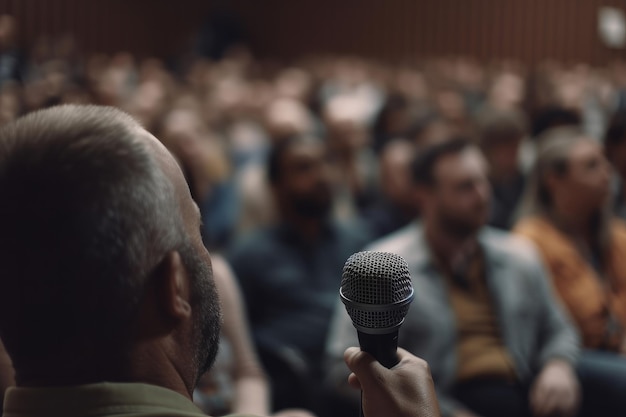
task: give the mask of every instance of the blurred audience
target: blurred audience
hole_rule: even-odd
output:
[[[380,158],[380,182],[385,185],[380,188],[380,193],[375,204],[364,211],[363,218],[369,227],[374,239],[391,233],[404,226],[416,218],[419,210],[411,194],[411,184],[410,163],[413,158],[416,147],[410,142],[404,139],[398,139],[389,142],[382,148]]]
[[[372,203],[377,184],[377,161],[371,145],[370,133],[367,127],[367,118],[369,110],[365,102],[361,98],[350,95],[337,95],[329,100],[324,109],[323,120],[326,131],[326,138],[330,156],[333,160],[338,173],[336,185],[337,189],[337,200],[335,204],[335,215],[344,220],[356,217],[363,208]]]
[[[494,110],[484,109],[477,122],[479,131],[479,139],[482,150],[489,165],[489,176],[492,190],[491,207],[489,222],[491,226],[502,229],[508,229],[513,225],[514,217],[519,201],[524,189],[525,181],[525,176],[522,172],[520,165],[520,147],[527,133],[524,117],[520,111],[512,109],[504,110]]]
[[[222,311],[223,319],[219,350],[214,364],[208,372],[200,379],[194,392],[194,402],[211,416],[219,416],[229,412],[261,416],[284,417],[314,417],[311,413],[304,410],[294,409],[285,410],[272,414],[269,382],[259,361],[249,331],[245,306],[236,280],[230,267],[221,256],[213,255],[211,260],[213,269],[213,275]]]
[[[604,138],[604,149],[605,155],[612,165],[614,169],[613,181],[612,181],[613,205],[614,214],[623,219],[626,219],[626,113],[622,112],[615,114],[611,120]]]
[[[18,48],[16,21],[11,15],[0,15],[0,87],[11,81],[19,80],[21,76],[23,62],[23,58]]]
[[[0,332],[15,368],[16,385],[7,390],[4,415],[27,417],[66,416],[161,416],[200,417],[206,415],[190,401],[199,377],[211,368],[217,354],[222,315],[217,286],[221,288],[225,304],[234,301],[222,260],[217,260],[220,285],[213,279],[211,259],[202,242],[199,226],[201,220],[180,168],[164,146],[126,114],[112,108],[89,106],[60,106],[25,116],[0,131],[0,194],[4,200],[0,208],[0,262],[4,267],[0,280]],[[436,417],[439,413],[428,364],[405,351],[400,351],[402,366],[395,370],[382,369],[370,356],[353,347],[345,352],[345,363],[352,372],[350,382],[363,393],[366,417],[385,417],[389,412],[402,417]],[[238,398],[236,408],[259,411],[265,405],[258,370],[238,381],[247,398]],[[243,366],[254,368],[251,352],[239,354]],[[244,334],[230,334],[232,342],[246,344]],[[280,416],[311,417],[307,412],[291,411]],[[2,376],[7,377],[3,348]],[[245,327],[229,329],[245,333]]]
[[[341,267],[347,256],[369,242],[415,222],[426,203],[419,205],[409,167],[413,155],[455,136],[471,137],[483,152],[489,167],[488,179],[493,189],[487,223],[505,230],[514,225],[522,190],[532,186],[534,176],[528,176],[549,132],[556,127],[573,126],[592,138],[605,138],[605,153],[615,168],[610,190],[616,215],[626,218],[624,195],[626,172],[625,140],[626,65],[618,60],[603,67],[547,61],[528,66],[512,61],[481,62],[463,57],[429,58],[400,66],[353,56],[310,56],[283,64],[255,58],[244,46],[234,44],[245,35],[236,31],[236,22],[222,28],[209,21],[205,34],[221,33],[221,38],[210,39],[205,36],[196,49],[198,56],[187,55],[172,67],[161,60],[122,52],[110,54],[82,54],[80,44],[69,35],[39,38],[27,48],[17,38],[17,21],[8,15],[0,17],[0,126],[28,112],[61,103],[108,104],[124,109],[164,143],[179,163],[202,215],[201,231],[205,247],[228,255],[242,287],[242,305],[247,308],[255,345],[278,403],[258,405],[272,411],[292,404],[282,401],[304,383],[321,359],[328,318],[334,308]],[[583,257],[565,262],[566,269],[587,260],[588,285],[606,274],[593,253],[591,261]],[[615,246],[622,227],[612,219],[602,227],[602,251]],[[558,188],[572,191],[575,211],[593,204],[562,175]],[[272,356],[273,342],[285,347],[277,357]],[[291,309],[306,317],[288,321]],[[604,321],[595,328],[591,332],[604,332]],[[439,370],[440,355],[430,365]],[[275,275],[291,284],[269,280]],[[294,395],[294,405],[304,404]]]
[[[246,305],[252,334],[260,356],[272,383],[275,408],[294,407],[316,408],[319,404],[311,403],[309,396],[317,389],[315,381],[319,381],[329,322],[335,308],[341,268],[348,256],[362,248],[368,242],[368,235],[357,227],[337,222],[331,214],[333,202],[332,173],[326,146],[321,140],[307,137],[295,137],[278,142],[268,156],[268,176],[278,211],[278,221],[243,238],[231,250],[229,260],[240,282]],[[299,385],[294,377],[299,375],[306,385]]]
[[[413,165],[413,196],[419,203],[422,220],[419,225],[413,224],[369,246],[370,250],[398,253],[407,260],[417,295],[400,331],[399,345],[429,361],[438,395],[443,416],[574,416],[580,399],[579,387],[574,368],[579,351],[577,335],[553,296],[539,257],[527,241],[484,227],[488,218],[490,190],[486,162],[477,147],[462,139],[452,139],[431,146],[418,155]],[[329,344],[334,359],[340,358],[343,347],[357,342],[356,335],[346,311],[338,311]],[[339,387],[346,374],[340,370],[331,373],[342,377],[333,381]]]
[[[580,130],[566,127],[548,131],[544,135],[535,168],[530,179],[522,211],[523,218],[515,228],[516,233],[528,237],[537,246],[549,270],[552,284],[567,307],[580,332],[586,350],[580,360],[579,371],[584,381],[585,400],[583,404],[587,412],[602,409],[602,415],[620,416],[626,409],[626,400],[623,393],[626,388],[626,315],[626,224],[613,217],[609,206],[611,171],[600,144]]]
[[[159,138],[176,158],[180,164],[191,191],[192,196],[200,208],[203,224],[202,236],[206,246],[210,248],[220,247],[231,238],[235,231],[239,204],[233,179],[230,173],[231,167],[224,148],[217,138],[211,136],[204,122],[193,108],[186,108],[182,107],[173,109],[163,117],[161,126],[157,132]]]

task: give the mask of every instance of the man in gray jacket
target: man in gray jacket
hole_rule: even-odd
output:
[[[477,148],[460,138],[431,146],[414,161],[413,170],[415,197],[421,206],[422,222],[412,224],[372,245],[369,249],[399,254],[408,261],[416,296],[400,332],[399,345],[426,360],[430,364],[443,416],[573,416],[579,404],[580,390],[574,367],[579,350],[578,338],[554,296],[540,259],[530,244],[520,238],[484,227],[488,216],[490,192],[485,161]],[[346,346],[357,344],[356,332],[343,308],[338,309],[328,347],[332,358],[340,358]],[[336,367],[331,372],[333,383],[340,384],[340,375],[345,372]]]

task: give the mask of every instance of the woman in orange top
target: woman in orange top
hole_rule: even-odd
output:
[[[614,390],[614,397],[622,396],[626,389],[626,345],[626,225],[612,215],[609,210],[611,169],[600,144],[576,128],[562,127],[547,132],[541,140],[534,169],[529,179],[521,210],[521,219],[513,231],[532,240],[542,255],[553,281],[553,285],[577,326],[586,349],[581,358],[579,370],[587,398],[595,397],[586,391],[595,390],[602,396]],[[613,397],[615,412],[626,414],[625,401]],[[603,408],[611,405],[605,403]]]

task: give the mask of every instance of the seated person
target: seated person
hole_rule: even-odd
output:
[[[626,354],[626,225],[611,215],[609,210],[611,169],[598,142],[575,128],[563,127],[546,132],[528,185],[522,210],[523,216],[515,228],[515,232],[532,240],[538,248],[549,270],[552,284],[566,306],[581,335],[585,350],[580,361],[580,372],[590,383],[585,389],[586,399],[603,398],[600,404],[606,415],[623,415],[626,409],[626,358],[620,355]]]
[[[614,115],[611,120],[610,124],[604,137],[604,148],[606,156],[613,166],[615,173],[612,186],[614,214],[622,219],[626,219],[626,112],[622,112]]]
[[[376,204],[364,210],[362,218],[369,227],[374,237],[379,238],[397,230],[415,219],[419,214],[415,203],[411,197],[410,192],[411,185],[410,164],[415,152],[415,147],[413,143],[403,139],[394,139],[385,144],[380,153],[380,195]]]
[[[205,415],[190,401],[198,378],[211,367],[217,352],[221,318],[218,296],[212,276],[211,259],[201,240],[199,209],[194,203],[179,166],[163,146],[131,118],[117,109],[92,106],[63,106],[32,113],[0,129],[0,253],[0,335],[14,366],[16,386],[7,390],[3,415],[13,417],[70,417],[107,416],[200,417]],[[395,370],[385,370],[370,357],[354,348],[345,351],[345,361],[354,374],[349,377],[350,384],[363,389],[365,416],[434,417],[439,414],[426,362],[400,351],[401,365]]]
[[[540,258],[530,243],[523,239],[485,226],[488,217],[490,189],[486,163],[478,148],[463,139],[451,139],[434,145],[417,155],[412,167],[413,193],[421,209],[421,223],[414,223],[371,245],[368,249],[400,254],[408,263],[416,295],[399,333],[398,345],[429,360],[443,416],[475,416],[492,417],[574,415],[579,399],[579,385],[574,368],[579,351],[576,333],[556,301],[548,283]],[[329,378],[335,387],[341,389],[346,372],[338,365],[344,348],[357,343],[357,334],[347,313],[342,307],[337,312],[329,340],[328,348],[333,364]]]
[[[332,178],[325,144],[317,139],[294,137],[281,142],[272,149],[268,158],[268,174],[280,220],[245,237],[236,243],[230,252],[229,261],[240,283],[253,339],[263,365],[272,383],[274,409],[301,407],[309,409],[320,405],[311,394],[318,384],[328,328],[336,303],[341,280],[340,271],[347,258],[367,244],[367,234],[353,226],[337,222],[331,213],[333,203]]]
[[[521,143],[526,135],[526,122],[521,112],[512,110],[493,110],[486,107],[478,117],[480,145],[482,150],[489,165],[489,176],[492,189],[491,208],[488,224],[499,229],[509,230],[513,225],[515,211],[524,189],[525,177],[518,162]]]
[[[231,269],[222,256],[212,254],[213,276],[218,293],[223,314],[223,319],[220,346],[214,367],[202,377],[194,394],[194,400],[207,414],[221,415],[227,412],[247,413],[265,416],[271,414],[269,382],[259,361],[250,336],[245,309],[237,282]],[[312,417],[312,414],[304,410],[288,409],[271,415],[274,417]]]

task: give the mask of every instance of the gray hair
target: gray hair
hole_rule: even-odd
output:
[[[73,106],[67,105],[34,112],[2,128],[0,133],[0,263],[3,269],[0,278],[0,334],[16,365],[48,360],[83,349],[85,355],[93,354],[102,344],[113,349],[126,342],[148,280],[167,252],[181,247],[186,241],[174,187],[145,141],[140,127],[131,117],[116,109],[96,106]],[[47,352],[41,352],[38,342],[46,338]]]

